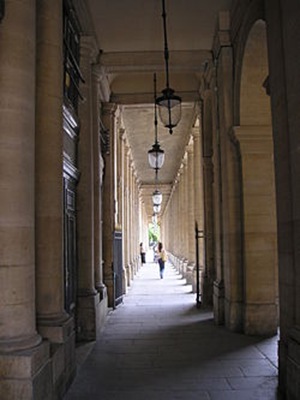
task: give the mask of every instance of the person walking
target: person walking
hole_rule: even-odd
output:
[[[166,252],[163,247],[163,245],[160,241],[158,244],[158,261],[160,274],[160,278],[163,279],[164,271],[165,267],[165,263],[167,260],[167,256]]]
[[[140,244],[140,249],[141,263],[144,264],[146,263],[146,255],[143,245],[142,241]]]

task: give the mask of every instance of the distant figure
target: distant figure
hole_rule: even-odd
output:
[[[158,261],[160,274],[160,278],[163,279],[164,271],[165,267],[165,263],[167,260],[167,256],[166,252],[163,248],[163,246],[161,242],[159,242],[158,245]]]
[[[145,256],[146,255],[145,251],[143,247],[143,243],[141,241],[140,245],[140,249],[141,263],[144,264],[146,263]]]

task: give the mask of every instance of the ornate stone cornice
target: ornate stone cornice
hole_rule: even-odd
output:
[[[101,54],[100,59],[101,65],[105,66],[108,73],[118,73],[131,72],[140,73],[142,72],[165,71],[165,65],[160,51],[149,51],[147,52],[121,52],[113,53],[115,52]],[[172,62],[170,66],[170,70],[176,72],[176,70],[181,72],[185,71],[189,72],[192,71],[196,73],[202,72],[203,65],[206,61],[211,59],[211,52],[207,50],[196,50],[192,51],[170,51],[170,57],[172,58]]]

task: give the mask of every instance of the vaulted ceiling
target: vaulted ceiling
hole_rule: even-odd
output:
[[[132,151],[133,160],[141,187],[141,192],[149,217],[153,214],[151,198],[154,182],[154,171],[149,167],[147,153],[154,142],[154,102],[153,73],[157,73],[157,88],[158,94],[165,86],[164,42],[161,0],[87,0],[92,25],[87,28],[95,34],[101,54],[100,61],[106,72],[111,91],[111,100],[121,105],[124,125]],[[170,85],[182,99],[182,118],[172,135],[159,122],[158,129],[158,139],[165,152],[165,163],[159,173],[159,182],[164,194],[163,211],[174,180],[180,166],[191,128],[195,122],[195,106],[199,98],[200,79],[207,61],[211,60],[211,49],[219,12],[230,9],[231,0],[166,0],[168,46],[170,54]]]

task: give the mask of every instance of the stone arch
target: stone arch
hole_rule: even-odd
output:
[[[278,272],[277,249],[276,208],[273,148],[270,100],[266,90],[268,79],[268,65],[266,31],[266,24],[262,19],[258,19],[253,24],[243,47],[244,51],[237,79],[239,86],[237,117],[240,125],[235,127],[235,135],[239,143],[241,158],[242,196],[243,256],[243,284],[244,288],[243,299],[243,329],[245,333],[269,335],[276,333],[278,322]]]
[[[250,33],[255,23],[260,20],[264,21],[265,20],[263,4],[263,1],[259,0],[255,0],[250,4],[245,13],[244,19],[237,36],[233,38],[233,44],[235,57],[234,64],[235,62],[234,81],[234,125],[240,125],[240,91],[242,75],[242,71],[244,64],[244,58],[245,50],[248,40]]]

